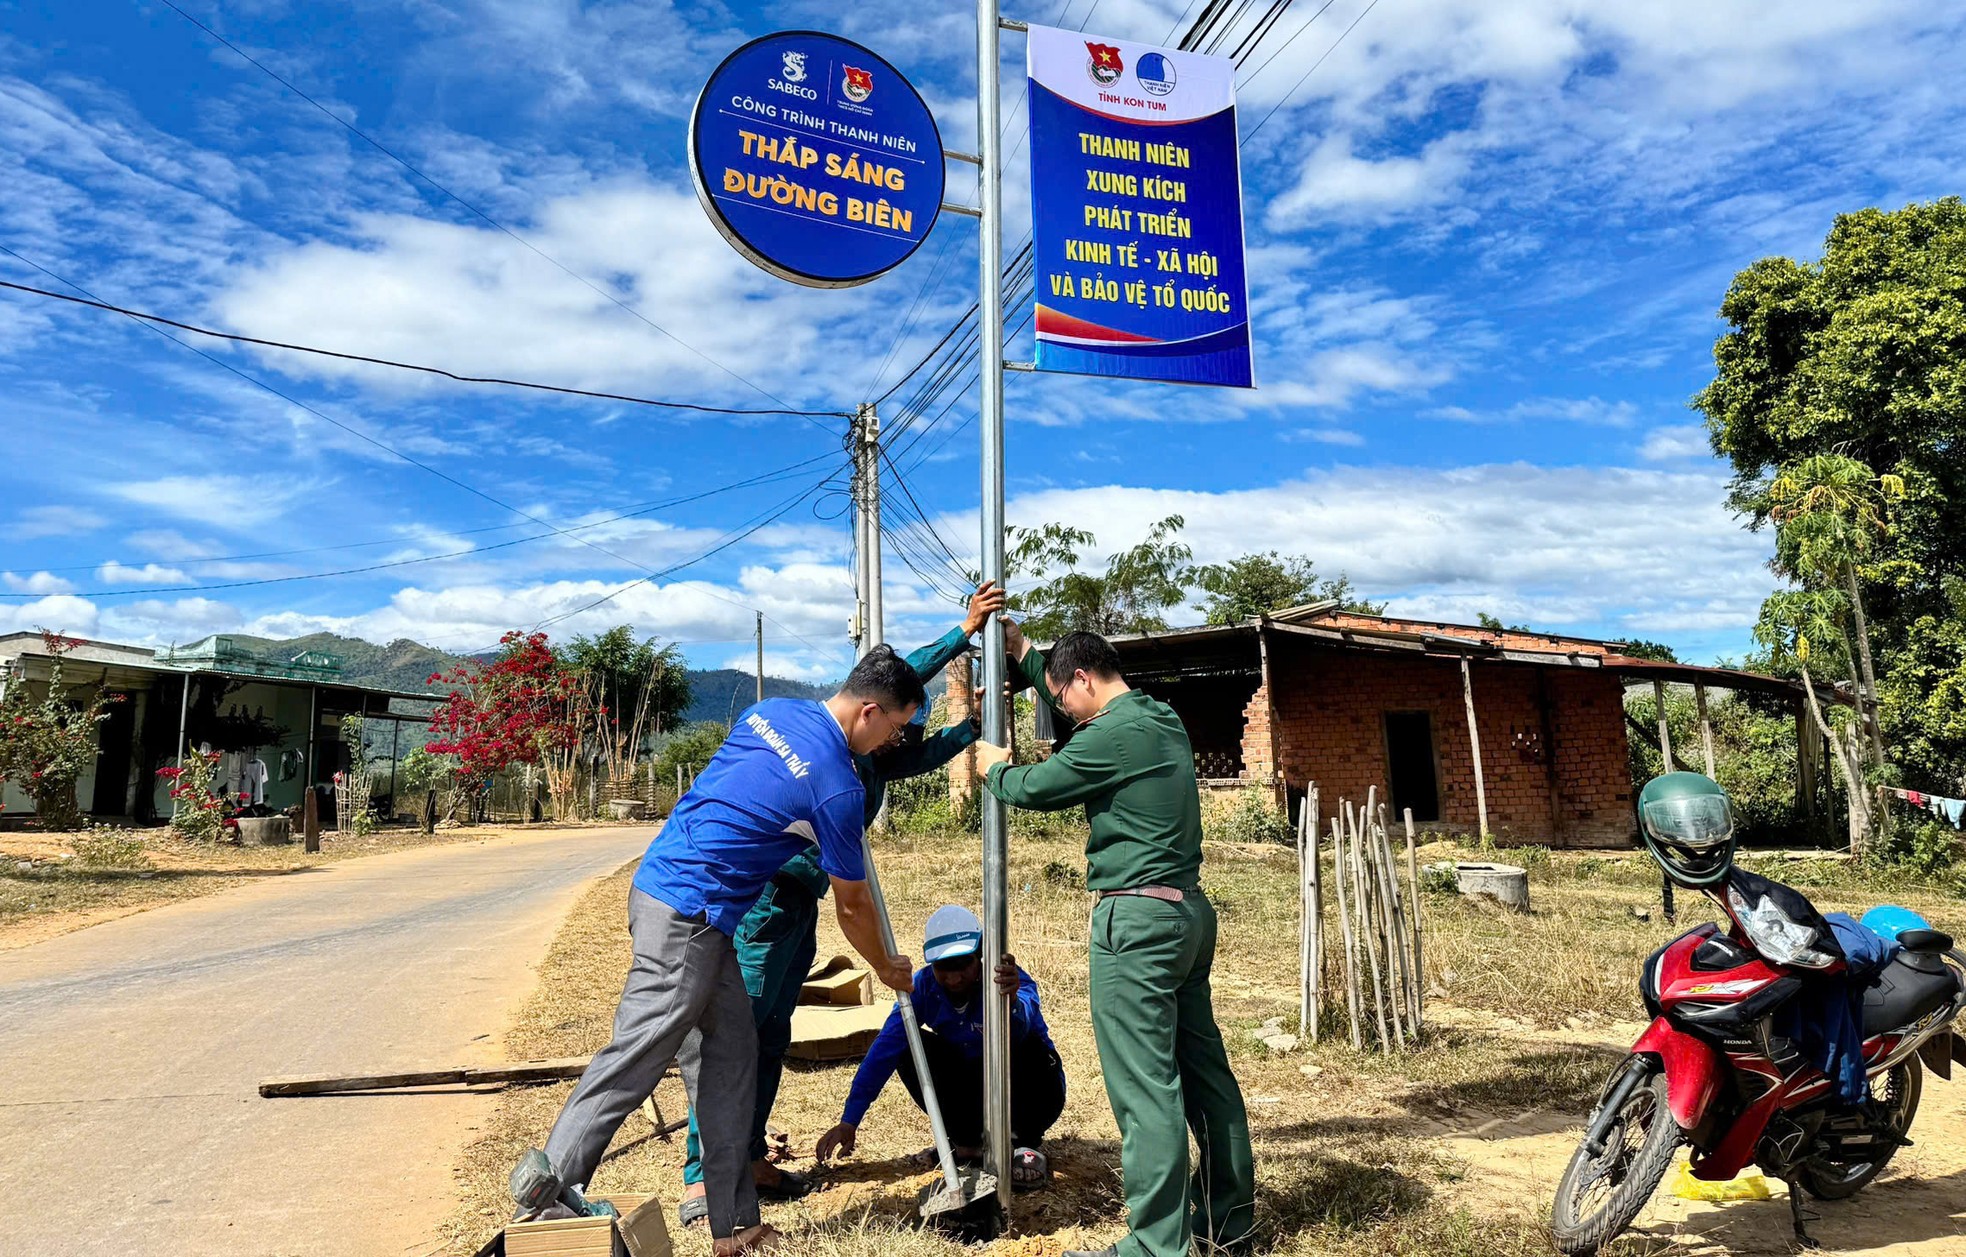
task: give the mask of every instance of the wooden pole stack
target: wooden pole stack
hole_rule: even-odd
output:
[[[1373,786],[1361,808],[1341,798],[1329,822],[1329,857],[1320,848],[1321,811],[1316,786],[1311,785],[1299,813],[1296,838],[1300,867],[1300,1032],[1310,1041],[1318,1041],[1337,1019],[1325,1017],[1327,1001],[1344,1016],[1352,1046],[1361,1051],[1374,1044],[1384,1053],[1419,1039],[1423,1022],[1424,977],[1415,833],[1410,810],[1404,815],[1405,875],[1403,879],[1391,836],[1388,812]],[[1327,947],[1326,889],[1335,888],[1337,941]]]

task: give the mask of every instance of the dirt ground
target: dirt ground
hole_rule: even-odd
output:
[[[456,842],[479,842],[516,834],[561,829],[619,827],[619,823],[600,825],[547,823],[527,826],[482,826],[441,828],[431,837],[412,827],[383,829],[363,839],[331,831],[323,834],[320,853],[306,853],[299,842],[265,847],[196,844],[179,840],[165,827],[114,831],[120,836],[141,840],[141,850],[121,868],[87,868],[76,849],[90,840],[91,834],[0,829],[0,951],[20,947],[167,903],[215,893],[261,878],[291,875],[342,860]]]
[[[1204,880],[1223,920],[1215,977],[1216,1009],[1249,1105],[1258,1166],[1260,1252],[1435,1257],[1553,1253],[1544,1225],[1552,1191],[1602,1081],[1641,1029],[1635,983],[1642,956],[1699,919],[1700,904],[1683,902],[1677,927],[1658,919],[1657,877],[1636,859],[1499,852],[1531,867],[1536,911],[1515,917],[1450,896],[1427,896],[1425,918],[1431,1000],[1426,1044],[1388,1058],[1329,1042],[1276,1054],[1252,1033],[1265,1017],[1296,1017],[1295,859],[1286,849],[1210,843]],[[1018,958],[1037,980],[1071,1085],[1067,1110],[1047,1144],[1057,1179],[1048,1191],[1017,1196],[1004,1257],[1104,1245],[1123,1234],[1116,1130],[1102,1090],[1086,1014],[1085,898],[1070,875],[1083,864],[1073,832],[1020,835],[1012,848],[1012,924]],[[1955,1084],[1929,1079],[1913,1139],[1886,1174],[1851,1202],[1817,1204],[1813,1231],[1831,1254],[1966,1254],[1966,1077]],[[927,1143],[926,1123],[892,1084],[861,1127],[859,1155],[822,1173],[823,1189],[798,1204],[767,1206],[767,1220],[798,1236],[798,1250],[865,1257],[955,1257],[955,1246],[908,1225],[916,1190],[934,1176],[905,1161]],[[603,1042],[626,963],[626,870],[582,899],[541,971],[541,985],[506,1037],[515,1058],[588,1052]],[[1634,1230],[1605,1252],[1614,1256],[1793,1252],[1782,1184],[1769,1200],[1717,1204],[1673,1198],[1670,1179]],[[463,1200],[451,1223],[455,1250],[469,1253],[504,1217],[503,1175],[525,1144],[542,1140],[569,1086],[513,1089],[458,1170]],[[974,836],[903,837],[883,846],[883,874],[905,946],[940,902],[976,902]],[[1941,928],[1966,926],[1966,905],[1947,888],[1895,880],[1882,889],[1854,870],[1814,861],[1769,861],[1763,872],[1802,884],[1823,909],[1861,909],[1884,898],[1919,908]],[[597,1191],[653,1191],[675,1201],[684,1145],[631,1116],[596,1179]],[[809,1172],[812,1141],[836,1120],[854,1065],[790,1068],[774,1115]],[[667,1079],[655,1097],[664,1120],[684,1113],[680,1083]],[[827,913],[822,916],[821,956],[846,949]],[[693,1234],[678,1251],[708,1251]]]

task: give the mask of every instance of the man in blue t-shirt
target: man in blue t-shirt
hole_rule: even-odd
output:
[[[984,974],[980,955],[982,927],[974,912],[957,905],[944,905],[929,916],[923,954],[930,963],[916,973],[909,996],[921,1028],[925,1053],[947,1132],[960,1160],[981,1156],[985,1130],[982,1033]],[[1061,1115],[1066,1097],[1066,1074],[1043,1017],[1034,980],[1007,955],[994,972],[999,990],[1012,997],[1010,1037],[1012,1182],[1020,1191],[1040,1187],[1049,1180],[1049,1168],[1040,1147],[1045,1134]],[[892,1075],[898,1072],[917,1107],[926,1107],[898,1004],[856,1072],[840,1121],[816,1143],[815,1158],[822,1162],[854,1151],[859,1124]]]
[[[904,660],[883,645],[861,659],[838,692],[824,702],[770,699],[747,710],[651,844],[633,882],[628,909],[633,958],[609,1044],[593,1057],[553,1126],[544,1153],[562,1184],[585,1186],[622,1121],[649,1096],[692,1030],[701,1031],[702,1051],[682,1066],[700,1124],[710,1227],[716,1257],[771,1247],[778,1233],[762,1225],[747,1151],[757,1073],[756,1031],[732,936],[773,876],[793,856],[812,847],[829,882],[841,931],[881,981],[900,992],[912,985],[912,965],[885,947],[861,857],[863,791],[852,760],[889,742],[926,699],[922,682]]]

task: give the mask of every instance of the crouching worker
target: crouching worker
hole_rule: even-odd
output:
[[[959,1161],[981,1157],[985,1122],[982,1025],[984,984],[980,920],[967,908],[951,905],[937,909],[928,921],[923,955],[930,963],[915,974],[911,999],[922,1030],[925,1053],[945,1125]],[[1007,955],[994,973],[999,989],[1013,997],[1011,1024],[1011,1127],[1013,1188],[1027,1191],[1049,1181],[1049,1166],[1041,1148],[1043,1137],[1061,1114],[1066,1096],[1066,1075],[1041,1012],[1035,982]],[[859,1125],[892,1074],[898,1072],[916,1106],[926,1109],[898,1005],[858,1068],[839,1124],[819,1139],[815,1155],[822,1162],[854,1152]]]
[[[716,1257],[774,1248],[781,1237],[761,1222],[749,1156],[757,1065],[757,1034],[733,939],[739,924],[786,861],[808,849],[827,877],[844,937],[883,982],[901,992],[912,988],[912,964],[885,947],[862,863],[863,792],[852,758],[886,744],[926,699],[921,681],[905,661],[883,646],[860,660],[839,692],[824,702],[771,699],[748,709],[649,847],[630,894],[629,921],[634,958],[615,1018],[612,1041],[593,1057],[556,1120],[544,1152],[560,1183],[585,1187],[621,1123],[653,1090],[693,1029],[701,1034],[701,1049],[682,1065],[700,1129],[708,1218]]]

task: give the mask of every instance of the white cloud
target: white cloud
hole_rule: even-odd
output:
[[[88,637],[98,637],[99,612],[96,605],[86,600],[67,595],[55,595],[19,605],[0,602],[0,633],[20,631],[36,631],[45,629],[64,634]]]
[[[279,489],[262,477],[212,474],[141,478],[107,486],[106,492],[111,496],[174,516],[233,531],[248,531],[268,525],[285,515],[292,491]]]
[[[1661,426],[1647,433],[1639,453],[1644,459],[1654,462],[1670,462],[1693,459],[1706,459],[1714,457],[1707,430],[1701,424]]]
[[[1290,442],[1310,442],[1339,446],[1356,447],[1366,445],[1366,438],[1361,434],[1351,430],[1339,428],[1306,428],[1285,432],[1283,439]]]
[[[1453,405],[1432,408],[1423,412],[1421,417],[1474,424],[1523,421],[1548,420],[1598,426],[1623,427],[1631,425],[1638,413],[1638,407],[1628,401],[1607,401],[1595,396],[1584,398],[1537,397],[1518,401],[1499,411],[1476,410],[1465,406]]]
[[[46,595],[71,593],[76,588],[71,581],[44,570],[23,577],[11,571],[0,572],[0,582],[11,592],[27,594]]]
[[[0,533],[13,540],[21,541],[80,534],[97,530],[109,521],[100,513],[82,508],[63,504],[29,506],[19,511]]]
[[[1457,136],[1429,143],[1418,155],[1362,159],[1355,154],[1351,135],[1333,135],[1324,140],[1305,162],[1294,186],[1270,201],[1265,220],[1272,230],[1286,230],[1331,219],[1382,218],[1440,203],[1452,195],[1471,164],[1465,143]]]
[[[176,568],[162,566],[154,563],[147,563],[140,567],[127,566],[119,562],[111,561],[98,567],[95,574],[98,580],[111,585],[173,584],[187,583],[189,579],[184,572]]]

